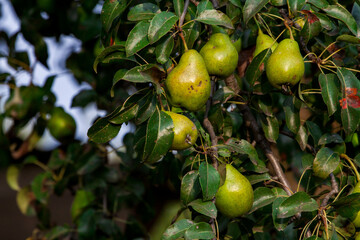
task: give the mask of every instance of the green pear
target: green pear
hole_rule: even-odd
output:
[[[165,81],[166,88],[169,94],[169,99],[172,105],[184,107],[191,111],[197,111],[201,109],[206,103],[210,95],[211,88],[211,84],[209,75],[206,68],[204,61],[200,54],[195,50],[189,50],[183,54],[180,60],[178,65],[169,73]]]
[[[256,39],[256,46],[255,50],[253,54],[253,57],[257,56],[259,53],[266,49],[271,48],[272,52],[274,52],[278,45],[278,44],[274,39],[267,35],[262,32],[260,28],[258,31],[258,35]]]
[[[289,85],[292,86],[296,84],[300,81],[304,74],[305,68],[303,57],[301,55],[298,43],[294,40],[290,39],[283,39],[279,44],[269,58],[265,66],[266,74],[269,81],[273,86],[279,89],[284,85],[287,86]]]
[[[200,52],[204,60],[209,74],[214,75],[221,77],[227,77],[233,73],[237,66],[238,62],[238,52],[227,34],[220,33],[216,33],[211,36],[209,40],[202,48]]]
[[[66,140],[74,137],[76,129],[76,123],[72,116],[67,113],[61,107],[57,107],[52,110],[51,116],[47,124],[47,126],[52,136],[56,139],[60,141],[64,141]]]
[[[216,206],[219,211],[225,215],[231,218],[238,217],[248,212],[252,208],[254,197],[253,189],[250,183],[247,178],[242,175],[239,171],[229,164],[226,164],[226,175],[224,183],[218,190],[216,194]]]
[[[360,212],[359,210],[356,217],[353,221],[354,226],[355,224],[355,227],[359,228],[360,226]],[[351,193],[360,193],[360,182],[358,182],[355,186],[353,192]]]
[[[169,111],[165,111],[172,119],[174,127],[174,137],[171,148],[173,150],[182,150],[190,147],[196,142],[198,135],[197,129],[195,125],[190,119],[183,115],[175,113]]]

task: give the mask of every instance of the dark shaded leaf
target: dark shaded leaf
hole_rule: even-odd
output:
[[[344,42],[352,44],[360,44],[360,38],[345,34],[338,36],[336,39],[337,42]]]
[[[331,173],[338,167],[340,160],[340,158],[338,154],[332,150],[326,147],[325,147],[321,149],[320,149],[316,155],[316,156],[313,163],[313,171],[315,172],[316,176],[320,177],[324,179],[328,177],[330,173]]]
[[[173,126],[173,122],[170,116],[164,112],[157,109],[150,118],[148,122],[146,134],[145,144],[143,156],[143,161],[150,163],[154,163],[160,160],[167,153],[171,146],[174,137]]]
[[[192,225],[190,228],[189,227],[186,231],[184,237],[185,235],[185,240],[202,239],[211,239],[215,237],[215,235],[211,227],[208,223],[202,222]]]
[[[108,33],[114,20],[116,18],[120,16],[126,8],[127,5],[126,0],[105,0],[104,4],[103,5],[100,17],[101,22],[105,31]]]
[[[278,231],[282,231],[287,227],[289,220],[285,218],[279,218],[277,217],[279,213],[279,208],[282,203],[288,198],[284,197],[279,197],[274,200],[272,208],[272,214],[273,222],[275,227]]]
[[[196,199],[188,204],[188,206],[190,206],[196,211],[204,215],[212,218],[216,218],[217,216],[217,210],[215,205],[212,201],[208,201],[204,202],[200,199]]]
[[[311,212],[317,210],[318,206],[317,202],[308,195],[307,193],[303,192],[298,192],[293,195],[289,197],[284,201],[280,204],[278,211],[277,217],[280,218],[285,218],[293,216],[298,213],[305,212]]]
[[[88,130],[87,135],[89,138],[89,140],[98,143],[105,143],[116,137],[120,130],[121,126],[122,125],[116,125],[112,124],[105,118],[99,118]]]
[[[203,199],[204,201],[211,200],[215,195],[219,187],[220,183],[220,176],[217,170],[211,165],[205,162],[202,162],[199,168],[200,182],[202,190],[203,195]]]
[[[322,132],[319,126],[315,123],[310,121],[306,121],[306,125],[309,131],[309,132],[313,139],[315,144],[315,146],[317,146],[320,138],[322,134]]]
[[[129,12],[128,13],[127,17],[129,21],[136,21],[147,20],[152,19],[155,15],[156,13],[160,13],[161,11],[158,6],[152,3],[141,3],[131,8]]]
[[[246,24],[247,24],[249,20],[265,6],[269,1],[270,0],[246,0],[243,10],[243,19],[245,23]]]
[[[327,134],[322,135],[319,140],[318,143],[318,145],[323,145],[331,143],[342,143],[344,142],[341,136],[337,134],[333,133],[335,134],[325,133]]]
[[[177,16],[180,18],[181,15],[183,11],[184,7],[184,0],[173,0],[174,9]]]
[[[180,238],[184,236],[186,230],[194,224],[193,222],[187,219],[181,219],[170,226],[166,229],[162,236],[161,240],[175,240]]]
[[[330,5],[325,8],[321,9],[326,12],[328,16],[335,18],[345,23],[351,32],[356,36],[357,36],[357,25],[355,20],[351,13],[347,11],[345,7],[338,5]]]
[[[148,38],[151,44],[157,41],[163,36],[171,30],[176,22],[177,22],[179,18],[173,13],[171,12],[162,12],[160,13],[155,15],[152,19],[150,23],[150,25],[148,29]]]
[[[328,110],[328,112],[330,116],[335,113],[337,109],[338,101],[339,86],[337,86],[337,79],[335,74],[320,74],[319,77],[319,83],[321,87],[321,92],[324,102],[327,106]]]
[[[290,131],[291,131],[296,134],[297,134],[298,131],[300,126],[300,118],[299,113],[295,108],[293,101],[293,97],[287,97],[283,104],[284,108],[286,123],[286,124]]]
[[[201,188],[199,180],[199,173],[196,171],[189,171],[183,178],[181,182],[180,197],[181,201],[186,205],[196,199],[199,194],[200,194],[201,190]]]
[[[270,48],[263,50],[262,52],[255,56],[255,57],[248,67],[245,75],[247,81],[249,82],[250,86],[253,86],[254,84],[259,78],[262,75],[263,71],[261,71],[261,67],[260,67],[264,62],[265,64],[267,60],[270,56],[272,52]]]
[[[213,25],[218,25],[226,27],[232,29],[234,28],[231,21],[227,15],[226,15],[222,12],[218,10],[204,10],[204,11],[199,14],[199,15],[195,20],[206,24]]]

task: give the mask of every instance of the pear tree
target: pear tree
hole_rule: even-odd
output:
[[[9,92],[1,109],[0,122],[4,127],[9,119],[13,123],[8,129],[0,127],[0,166],[6,169],[7,184],[17,193],[16,202],[22,215],[36,218],[38,223],[27,239],[187,239],[358,239],[360,235],[360,151],[358,138],[360,121],[360,58],[360,2],[353,0],[340,1],[332,0],[154,0],[104,0],[56,1],[12,0],[11,4],[21,23],[19,31],[12,35],[4,31],[0,35],[0,43],[8,50],[1,54],[9,69],[1,70],[0,79]],[[78,83],[88,86],[72,98],[71,107],[86,111],[90,103],[105,114],[97,117],[86,130],[87,141],[76,139],[77,126],[72,116],[60,107],[55,91],[60,73],[47,77],[43,86],[36,81],[36,65],[49,69],[48,39],[61,42],[65,35],[81,41],[81,49],[65,57],[66,73],[71,73]],[[53,195],[64,199],[71,194],[71,206],[64,207],[70,219],[67,223],[58,222],[51,205]],[[48,130],[60,144],[52,150],[38,149],[37,144]],[[24,183],[18,180],[32,166],[40,171],[29,183]],[[34,51],[19,50],[16,43],[22,36]],[[25,86],[17,80],[26,73],[31,81]],[[20,133],[30,122],[33,127],[25,138]],[[119,148],[114,143],[127,127]]]

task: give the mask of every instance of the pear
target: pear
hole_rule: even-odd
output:
[[[74,137],[76,129],[76,123],[72,116],[65,112],[63,108],[59,107],[57,107],[52,110],[51,116],[47,124],[47,126],[52,136],[56,139],[61,142],[65,141]]]
[[[256,41],[256,47],[254,53],[253,52],[253,57],[257,56],[259,53],[266,49],[271,48],[272,52],[274,52],[278,45],[278,44],[274,39],[267,35],[262,32],[260,28],[258,31],[258,35]]]
[[[170,72],[165,81],[166,88],[169,94],[169,99],[172,105],[184,107],[191,111],[197,111],[201,109],[205,104],[210,96],[211,86],[210,78],[208,73],[203,59],[199,53],[195,50],[189,50],[182,55],[178,65]]]
[[[197,129],[195,125],[190,119],[183,115],[175,113],[169,111],[165,111],[172,119],[174,127],[173,132],[174,130],[174,137],[171,148],[173,150],[182,150],[190,147],[196,142],[198,135]]]
[[[226,164],[226,175],[224,183],[218,190],[216,194],[216,206],[219,211],[225,215],[231,218],[238,217],[245,214],[252,208],[254,197],[253,189],[250,183],[247,178],[242,175],[239,171],[229,164]]]
[[[357,214],[356,218],[353,221],[353,225],[354,223],[355,227],[359,228],[360,226],[360,211],[358,211]],[[355,186],[353,192],[351,193],[360,193],[360,182],[358,182]]]
[[[209,74],[214,75],[221,77],[227,77],[233,73],[237,66],[238,62],[238,52],[227,34],[220,33],[216,33],[211,36],[209,40],[202,48],[200,52],[204,60]]]
[[[269,58],[265,66],[266,74],[269,81],[273,86],[279,89],[284,85],[287,86],[292,86],[296,84],[300,81],[304,74],[305,68],[303,57],[301,55],[298,43],[294,40],[290,39],[283,39],[279,44]]]

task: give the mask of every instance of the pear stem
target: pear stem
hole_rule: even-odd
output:
[[[185,51],[188,51],[188,49],[183,33],[182,27],[185,19],[185,15],[186,15],[189,4],[189,0],[185,0],[183,12],[182,13],[179,20],[179,35],[182,40],[184,45]]]
[[[359,172],[358,172],[356,167],[350,158],[345,154],[341,154],[340,157],[348,161],[348,162],[355,173],[357,181],[360,182],[360,176]]]

